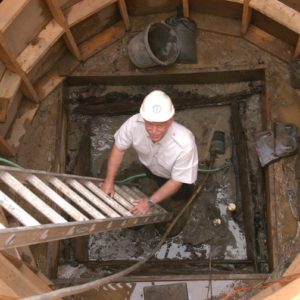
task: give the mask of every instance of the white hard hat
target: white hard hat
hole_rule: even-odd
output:
[[[162,91],[158,90],[154,90],[156,91],[153,91],[145,97],[141,106],[140,111],[141,116],[147,121],[152,122],[163,122],[167,121],[172,118],[175,113],[175,110],[172,102],[170,98],[167,94]]]

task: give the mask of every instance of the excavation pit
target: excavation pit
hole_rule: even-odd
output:
[[[263,66],[245,68],[202,70],[172,74],[144,74],[136,75],[128,74],[112,76],[78,75],[69,78],[66,96],[69,117],[68,134],[68,171],[104,178],[108,154],[113,142],[113,135],[117,128],[131,115],[138,112],[141,101],[146,94],[154,89],[162,89],[172,97],[177,112],[175,120],[192,130],[195,135],[199,152],[200,170],[208,160],[208,149],[214,130],[225,131],[226,152],[217,158],[215,167],[223,170],[211,175],[206,188],[197,198],[187,222],[179,234],[167,240],[158,253],[141,269],[130,275],[136,278],[170,278],[175,279],[196,278],[217,274],[223,279],[260,277],[272,270],[276,253],[272,236],[274,229],[267,226],[272,220],[272,212],[270,208],[272,201],[268,180],[269,170],[260,167],[254,144],[254,133],[266,128],[269,119],[265,91],[265,70]],[[131,265],[142,258],[154,248],[160,237],[159,230],[152,225],[140,228],[101,233],[90,238],[88,259],[82,260],[92,269],[99,268],[106,274],[114,273]],[[141,168],[133,151],[129,151],[117,179],[123,179],[141,172]],[[155,188],[148,178],[141,178],[136,181],[145,193],[150,193]],[[231,201],[236,204],[237,210],[232,213],[226,208]],[[219,225],[214,222],[217,218],[222,221]],[[200,171],[197,183],[203,176]],[[89,165],[86,157],[90,156]]]

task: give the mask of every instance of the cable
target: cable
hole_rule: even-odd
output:
[[[6,163],[7,165],[18,168],[22,168],[21,166],[16,163],[13,162],[7,159],[0,157],[0,162]]]

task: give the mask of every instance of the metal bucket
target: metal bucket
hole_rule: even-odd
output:
[[[173,28],[164,22],[154,23],[149,24],[145,30],[134,37],[130,41],[128,45],[128,51],[129,57],[131,61],[136,67],[141,68],[146,68],[158,65],[166,66],[171,64],[175,62],[180,52],[178,44],[178,38],[177,34]]]

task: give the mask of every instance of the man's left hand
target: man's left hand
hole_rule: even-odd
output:
[[[133,214],[138,215],[143,215],[147,214],[150,209],[149,204],[147,202],[147,198],[143,198],[139,200],[137,200],[137,203],[131,211]]]

